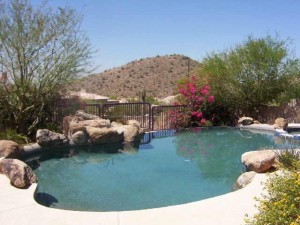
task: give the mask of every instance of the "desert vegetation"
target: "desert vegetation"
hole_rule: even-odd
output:
[[[215,97],[215,106],[223,108],[223,111],[228,111],[237,118],[242,115],[246,115],[256,117],[261,108],[266,105],[283,103],[295,98],[299,98],[300,94],[300,61],[293,56],[288,40],[282,40],[278,37],[267,36],[262,38],[256,38],[249,36],[247,40],[227,50],[217,53],[211,53],[202,61],[198,76],[203,85],[208,84],[211,86],[211,92]]]
[[[63,88],[66,84],[87,71],[90,57],[92,53],[91,46],[87,37],[81,30],[80,23],[81,25],[82,16],[72,9],[66,7],[54,9],[50,8],[44,3],[38,6],[34,6],[27,0],[12,0],[8,1],[0,1],[0,65],[2,76],[0,87],[0,130],[12,129],[19,134],[30,136],[35,132],[38,127],[45,127],[51,119],[54,109],[65,94]]]
[[[271,174],[268,180],[265,184],[265,189],[268,194],[264,194],[259,198],[257,198],[257,206],[258,212],[251,218],[246,215],[246,224],[251,225],[278,224],[282,225],[286,224],[291,225],[295,225],[300,224],[300,163],[299,158],[300,154],[299,151],[292,149],[287,149],[278,154],[279,164],[279,168],[281,168],[281,173]]]
[[[173,54],[175,55],[150,57],[148,58],[136,60],[123,66],[111,69],[98,74],[91,75],[78,80],[68,87],[69,90],[79,91],[82,87],[89,92],[111,97],[120,98],[133,98],[138,97],[139,91],[146,90],[148,97],[153,97],[162,98],[176,94],[176,82],[187,75],[195,72],[199,67],[200,63],[185,56]]]

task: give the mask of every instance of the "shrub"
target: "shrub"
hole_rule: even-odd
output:
[[[284,150],[279,151],[281,152],[276,152],[280,167],[291,171],[295,171],[300,170],[300,165],[299,161],[300,157],[300,151],[293,149],[286,149]]]
[[[209,94],[210,90],[210,86],[208,85],[203,86],[199,85],[197,78],[193,75],[192,78],[183,80],[181,83],[178,83],[178,86],[181,97],[179,99],[179,103],[186,106],[177,109],[170,112],[171,121],[173,128],[178,128],[196,126],[207,124],[206,122],[205,111],[209,104],[212,104],[214,101],[214,96]],[[179,105],[176,102],[175,105]]]
[[[267,224],[278,225],[286,225],[284,224],[293,225],[300,224],[300,172],[296,171],[290,172],[291,171],[286,171],[281,174],[274,174],[267,182],[265,188],[269,194],[265,195],[262,195],[262,199],[258,199],[259,204],[257,207],[260,213],[255,214],[253,218],[246,217],[246,223],[249,225],[263,225]]]
[[[254,38],[250,36],[245,42],[223,52],[209,54],[203,61],[201,65],[199,77],[210,84],[213,90],[212,94],[230,110],[233,115],[234,112],[238,116],[245,114],[254,117],[262,106],[271,102],[286,101],[290,99],[299,97],[299,84],[300,66],[299,59],[294,58],[289,49],[289,42],[268,36],[264,38]]]
[[[29,139],[27,137],[17,133],[16,130],[14,130],[10,128],[9,128],[4,131],[0,131],[0,140],[12,140],[20,144],[24,144],[29,142]]]
[[[245,220],[248,225],[263,225],[267,224],[278,225],[300,225],[300,170],[299,157],[300,153],[293,149],[289,150],[287,149],[278,153],[278,158],[280,165],[284,170],[280,172],[274,173],[270,176],[266,183],[264,188],[267,192],[267,194],[263,194],[261,198],[257,199],[258,203],[259,203],[257,207],[259,211],[253,218],[248,217],[247,214]]]

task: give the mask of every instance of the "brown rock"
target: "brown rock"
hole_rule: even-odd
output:
[[[246,125],[250,125],[254,123],[254,122],[253,118],[249,117],[242,117],[238,120],[238,124],[240,124],[245,126]]]
[[[16,143],[16,142],[8,140],[0,140],[0,157],[13,158],[19,158],[24,154],[24,150],[23,147]]]
[[[135,125],[125,125],[123,126],[124,134],[124,141],[127,142],[136,142],[140,141],[140,138],[139,127],[134,124]]]
[[[263,150],[259,151],[255,151],[247,152],[242,155],[242,162],[246,167],[247,171],[254,171],[258,173],[262,173],[268,171],[273,165],[275,161],[276,157],[276,153],[272,150]]]
[[[243,188],[250,183],[251,183],[252,180],[256,174],[256,172],[252,171],[248,172],[246,172],[240,175],[237,180],[234,186],[234,190],[237,190]]]
[[[87,142],[87,134],[86,136],[85,132],[81,131],[78,131],[72,135],[72,140],[74,144],[79,144],[77,145],[84,144]]]
[[[93,143],[101,144],[108,143],[114,143],[123,142],[124,140],[124,136],[122,132],[118,132],[118,130],[114,128],[105,128],[107,127],[99,128],[87,126],[86,129],[87,132],[90,138]]]
[[[35,183],[37,182],[37,178],[30,167],[28,165],[21,161],[16,159],[4,159],[0,161],[0,172],[6,175],[10,180],[12,185],[18,188],[25,188],[29,186],[30,184]]]
[[[282,118],[278,118],[275,120],[274,127],[276,129],[281,129],[286,130],[288,126],[288,122],[287,119]]]
[[[68,143],[68,140],[65,135],[50,131],[51,130],[43,129],[39,129],[36,134],[36,138],[37,142],[40,146],[47,147],[53,147],[61,145]]]
[[[69,116],[65,116],[63,119],[63,126],[62,124],[63,128],[63,134],[67,137],[68,137],[69,131],[70,123],[73,119],[75,117]]]
[[[72,120],[70,123],[70,127],[69,129],[71,134],[73,134],[78,131],[82,131],[85,132],[87,126],[92,127],[98,128],[102,128],[104,127],[109,128],[110,126],[110,121],[108,120],[97,118],[99,119],[92,120],[88,120],[78,121]]]

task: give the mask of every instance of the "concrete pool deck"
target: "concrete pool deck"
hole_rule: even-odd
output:
[[[251,216],[256,212],[254,196],[259,197],[262,190],[261,182],[266,180],[267,174],[257,174],[251,183],[244,188],[237,191],[225,194],[220,196],[186,204],[161,208],[134,211],[112,212],[89,212],[62,210],[50,208],[40,205],[35,201],[33,196],[38,184],[33,184],[27,189],[18,189],[11,186],[8,178],[4,175],[0,173],[0,224],[11,225],[105,225],[166,225],[168,224],[177,225],[239,225],[244,224],[245,213]]]

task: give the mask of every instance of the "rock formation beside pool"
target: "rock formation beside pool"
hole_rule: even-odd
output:
[[[242,126],[249,125],[250,125],[254,123],[254,122],[253,118],[249,117],[241,117],[238,121],[238,125],[244,125]]]
[[[88,137],[89,142],[95,144],[101,144],[114,143],[123,142],[124,138],[124,134],[122,132],[118,132],[118,129],[112,127],[108,128],[104,127],[105,128],[100,128],[88,126],[85,126]]]
[[[144,133],[144,130],[140,128],[139,122],[135,120],[128,120],[126,125],[115,122],[110,122],[110,120],[101,119],[97,116],[86,113],[83,111],[78,111],[75,116],[68,116],[63,119],[63,126],[64,134],[57,133],[46,129],[39,129],[36,134],[37,143],[22,147],[15,142],[8,140],[0,140],[0,172],[6,175],[10,180],[12,185],[18,188],[26,188],[31,184],[37,182],[37,178],[30,167],[25,163],[17,159],[27,154],[40,150],[44,150],[64,146],[73,146],[101,144],[120,143],[124,144],[124,151],[133,153],[135,145],[139,143],[141,137]]]
[[[123,150],[127,152],[133,152],[134,145],[140,142],[141,137],[144,133],[143,129],[141,129],[138,121],[132,120],[127,121],[127,124],[123,124],[102,119],[97,116],[86,113],[83,111],[78,111],[75,116],[68,116],[64,118],[63,123],[64,134],[57,133],[46,129],[39,129],[36,134],[36,139],[37,143],[24,146],[24,148],[13,141],[5,140],[0,141],[0,172],[6,175],[10,180],[12,185],[18,188],[26,188],[31,184],[37,182],[37,178],[30,167],[26,163],[14,158],[21,158],[26,153],[34,152],[38,150],[45,150],[65,146],[95,145],[99,144],[122,143],[127,147]]]
[[[249,171],[254,171],[258,173],[263,173],[269,171],[274,164],[276,159],[276,153],[272,150],[262,150],[258,151],[252,151],[244,153],[241,158],[242,162],[245,166],[248,172]]]
[[[233,190],[237,190],[243,188],[247,185],[252,181],[254,177],[257,173],[253,171],[248,171],[250,172],[246,172],[240,175],[237,180],[233,187]]]
[[[259,121],[255,120],[251,117],[244,117],[246,116],[239,118],[238,123],[237,127],[238,125],[238,127],[243,126],[248,126],[254,124],[261,124]]]
[[[0,162],[0,173],[2,173],[6,175],[10,180],[12,185],[18,188],[25,188],[29,186],[33,183],[37,183],[37,178],[30,167],[25,163],[17,159],[1,159]]]
[[[103,119],[97,116],[86,113],[82,110],[78,110],[74,116],[66,116],[63,120],[63,134],[60,134],[43,129],[44,130],[38,130],[37,135],[37,143],[41,146],[49,147],[54,146],[54,147],[64,145],[68,143],[71,145],[106,144],[113,143],[122,143],[139,142],[141,137],[144,132],[140,127],[139,121],[133,120],[128,120],[127,124],[123,124],[115,122],[110,122],[110,120]]]
[[[241,189],[242,188],[249,184],[257,173],[264,173],[268,172],[273,171],[276,166],[275,166],[278,162],[277,155],[279,150],[260,150],[256,151],[251,151],[243,153],[241,157],[241,160],[247,170],[248,171],[240,175],[233,187],[233,190]]]
[[[21,146],[15,142],[10,140],[0,140],[0,157],[13,158],[19,158],[24,154],[24,150],[22,146]]]
[[[85,132],[83,131],[79,131],[75,132],[74,134],[72,134],[71,138],[72,140],[75,145],[81,145],[87,142],[87,136]]]
[[[281,129],[286,130],[288,126],[288,122],[287,119],[281,118],[277,118],[274,123],[274,128],[277,129]]]
[[[54,147],[63,145],[68,143],[68,139],[64,136],[66,135],[61,134],[45,129],[39,129],[36,134],[36,140],[39,145],[43,147]]]

